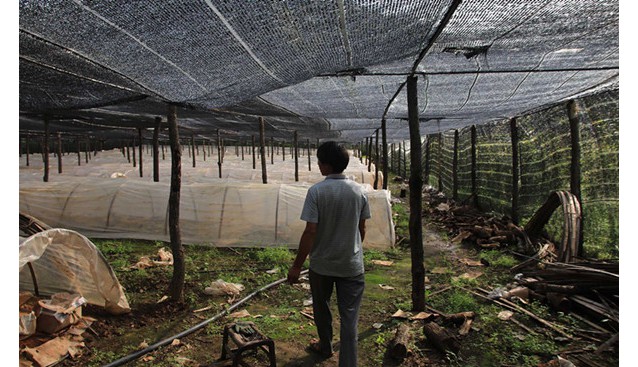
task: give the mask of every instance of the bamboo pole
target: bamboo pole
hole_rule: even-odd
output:
[[[372,148],[372,137],[366,138],[367,140],[367,171],[370,172],[371,172],[372,157],[371,158]]]
[[[419,129],[418,100],[417,97],[417,77],[411,75],[407,80],[408,111],[410,138],[410,147],[411,171],[409,183],[410,191],[410,210],[409,227],[412,265],[411,264],[412,282],[412,295],[413,311],[419,312],[425,310],[425,271],[423,263],[424,257],[422,231],[422,188],[423,184],[422,177],[421,154],[421,137]]]
[[[135,146],[136,148],[135,138],[133,138],[132,141],[132,148],[131,146],[133,161],[133,167],[137,167],[136,152]],[[88,161],[87,162],[88,164]]]
[[[311,160],[310,145],[310,141],[311,140],[307,139],[307,149],[308,167],[308,171],[311,171]]]
[[[271,165],[275,164],[274,163],[274,137],[271,137],[270,142],[271,140],[270,149]]]
[[[195,168],[196,166],[196,156],[194,134],[192,133],[191,132],[190,147],[192,159],[192,167]]]
[[[263,117],[259,117],[260,144],[261,163],[262,173],[262,182],[267,185],[267,177],[266,158],[265,135],[265,122]]]

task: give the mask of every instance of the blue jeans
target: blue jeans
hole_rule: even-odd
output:
[[[352,277],[337,277],[321,275],[309,270],[309,279],[313,301],[313,308],[314,320],[320,341],[321,352],[325,354],[333,353],[332,344],[333,333],[332,326],[332,315],[329,304],[333,288],[337,289],[337,302],[340,318],[340,344],[339,367],[357,367],[357,350],[359,309],[365,285],[364,274]]]

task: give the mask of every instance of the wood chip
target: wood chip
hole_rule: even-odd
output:
[[[235,312],[229,315],[230,318],[237,318],[246,317],[250,316],[250,313],[245,309],[237,312]]]
[[[395,263],[393,261],[379,260],[371,260],[372,264],[383,266],[391,266]]]

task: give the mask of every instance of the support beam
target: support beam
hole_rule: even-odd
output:
[[[190,149],[191,148],[192,163],[192,167],[195,168],[196,166],[196,151],[194,135],[195,134],[191,133],[191,141],[190,139],[191,145]]]
[[[409,183],[410,193],[410,211],[409,226],[411,253],[412,297],[413,311],[418,312],[425,310],[425,271],[423,263],[424,257],[422,231],[422,188],[423,184],[422,177],[421,154],[421,140],[418,110],[417,87],[417,77],[411,75],[407,80],[408,112],[410,139],[410,147],[411,171]]]
[[[453,191],[453,199],[458,202],[458,159],[459,137],[459,132],[455,128],[454,133],[453,158],[452,171],[453,179],[452,177]]]
[[[267,185],[267,180],[266,157],[265,134],[265,122],[263,117],[259,117],[260,144],[261,163],[262,173],[262,182]]]
[[[48,183],[49,179],[49,117],[45,115],[44,120],[44,135],[42,153],[43,154],[44,170],[43,181]]]
[[[367,139],[367,171],[370,172],[371,172],[372,157],[371,158],[372,150],[372,138],[370,137],[365,139]]]
[[[82,165],[81,164],[81,150],[80,141],[79,137],[76,137],[77,155],[78,162],[78,166]],[[127,148],[126,152],[128,153],[128,146],[128,144],[126,148]],[[130,160],[129,158],[129,162],[130,164]]]
[[[518,148],[519,142],[517,122],[515,118],[511,118],[510,121],[510,130],[512,150],[512,165],[511,171],[512,175],[511,190],[512,195],[511,210],[511,217],[514,224],[519,224],[519,150]]]
[[[139,151],[139,171],[140,177],[143,177],[143,148],[142,129],[138,127],[138,131]]]
[[[222,154],[221,149],[222,149],[221,145],[221,141],[219,129],[216,130],[217,143],[218,163],[217,161],[218,167],[218,174],[219,178],[222,178]],[[253,169],[254,167],[254,157],[253,159]]]
[[[376,129],[375,132],[375,158],[374,156],[375,162],[375,173],[373,187],[376,191],[378,189],[379,173],[379,129]]]
[[[133,167],[137,167],[136,152],[136,146],[135,139],[134,137],[132,141],[132,145],[131,149],[133,154],[132,153],[133,161]],[[88,161],[87,162],[88,164]]]
[[[256,161],[255,144],[255,136],[253,135],[251,136],[252,140],[252,159],[253,169],[256,169]]]
[[[172,301],[177,302],[183,302],[183,295],[185,275],[185,264],[184,251],[181,240],[181,233],[179,223],[180,212],[181,170],[181,148],[179,140],[179,135],[177,123],[176,109],[175,105],[169,105],[167,117],[169,128],[169,134],[171,146],[171,179],[169,199],[169,227],[171,247],[173,258],[173,273],[169,289],[169,295]]]
[[[293,142],[294,150],[295,170],[295,182],[299,182],[298,162],[298,134],[296,130],[294,131]]]
[[[161,117],[155,117],[155,123],[153,135],[153,178],[154,182],[159,182],[159,133],[161,126]]]
[[[430,135],[426,135],[425,153],[424,176],[424,181],[426,185],[429,185],[430,180],[431,162],[431,142]]]
[[[475,208],[479,208],[478,194],[477,175],[477,135],[476,126],[472,124],[471,129],[471,194],[473,198],[472,203]]]
[[[59,132],[57,132],[57,148],[58,168],[58,173],[61,174],[62,174],[62,148],[61,133]]]
[[[310,141],[311,140],[307,139],[307,149],[308,167],[308,171],[311,171],[311,158],[310,145]]]
[[[383,118],[381,127],[382,131],[382,145],[383,149],[382,153],[383,169],[382,174],[383,172],[383,184],[382,186],[383,190],[387,190],[388,184],[388,146],[387,139],[386,124],[386,120],[387,119]]]
[[[581,228],[577,256],[583,256],[583,239],[584,217],[585,216],[581,193],[581,161],[580,126],[581,113],[583,109],[579,102],[576,100],[570,100],[567,105],[568,115],[570,123],[571,151],[570,180],[570,192],[577,197],[581,207]]]

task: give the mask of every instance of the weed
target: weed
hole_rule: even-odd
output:
[[[510,255],[505,254],[498,250],[490,250],[488,251],[484,251],[479,254],[479,258],[485,260],[489,262],[490,266],[497,267],[504,267],[508,268],[518,264],[520,262]]]

